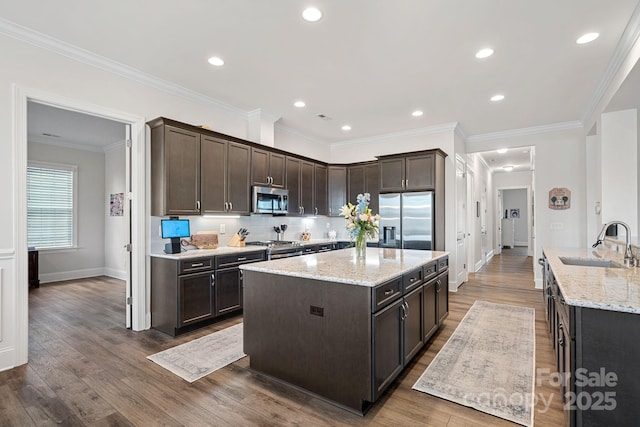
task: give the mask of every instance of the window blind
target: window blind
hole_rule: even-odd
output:
[[[74,170],[51,167],[27,166],[27,223],[28,245],[38,248],[57,248],[72,247],[74,242],[74,228],[73,224],[74,218]]]

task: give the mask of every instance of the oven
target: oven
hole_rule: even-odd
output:
[[[304,248],[299,242],[293,241],[264,240],[266,241],[254,241],[246,242],[247,245],[266,246],[266,252],[267,260],[272,260],[303,255],[304,253]]]

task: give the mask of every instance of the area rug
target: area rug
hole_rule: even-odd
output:
[[[531,308],[512,306],[476,300],[450,338],[412,388],[522,425],[529,426],[533,425],[533,408],[535,371],[535,311]]]
[[[243,324],[241,323],[211,334],[149,356],[147,358],[189,382],[193,382],[245,356],[243,349]]]

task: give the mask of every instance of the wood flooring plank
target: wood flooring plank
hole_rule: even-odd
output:
[[[124,282],[103,277],[49,284],[30,290],[29,302],[30,306],[30,361],[28,367],[0,373],[0,384],[7,384],[0,391],[0,399],[21,407],[31,425],[51,425],[55,422],[66,425],[126,426],[135,425],[215,425],[250,426],[256,425],[369,426],[420,426],[515,425],[507,421],[413,390],[412,386],[447,341],[475,300],[531,307],[536,310],[536,368],[555,371],[555,359],[547,329],[541,290],[534,289],[532,257],[505,254],[495,257],[456,292],[450,293],[450,313],[442,327],[382,397],[363,418],[310,395],[251,371],[248,358],[244,358],[193,383],[189,383],[145,358],[149,355],[209,334],[241,322],[243,317],[237,316],[177,337],[172,337],[155,330],[135,332],[124,328]],[[551,403],[547,409],[539,398],[535,408],[535,426],[556,426],[565,423],[558,388],[545,382],[536,386],[535,392]]]
[[[27,412],[8,385],[0,385],[0,426],[4,427],[23,426],[35,426],[35,424]]]

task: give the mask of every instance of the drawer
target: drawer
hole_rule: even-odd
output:
[[[388,305],[402,296],[402,276],[373,288],[373,304],[372,311],[375,312]]]
[[[422,285],[423,281],[423,269],[419,268],[408,273],[405,273],[402,278],[403,282],[403,293],[407,293],[416,288]]]
[[[258,252],[250,252],[246,253],[229,255],[217,256],[216,259],[217,263],[215,268],[222,268],[235,266],[247,263],[262,261],[266,259],[266,255],[264,251]]]
[[[445,258],[438,259],[437,262],[438,267],[437,268],[438,273],[440,273],[448,269],[449,265],[449,258],[447,257],[443,257]]]
[[[423,267],[423,276],[424,280],[428,280],[437,275],[437,262],[433,262]]]
[[[197,272],[211,270],[214,268],[213,258],[198,258],[200,259],[181,260],[179,266],[179,275],[184,274]]]
[[[317,252],[317,246],[313,245],[309,246],[302,246],[303,254],[312,254]]]

